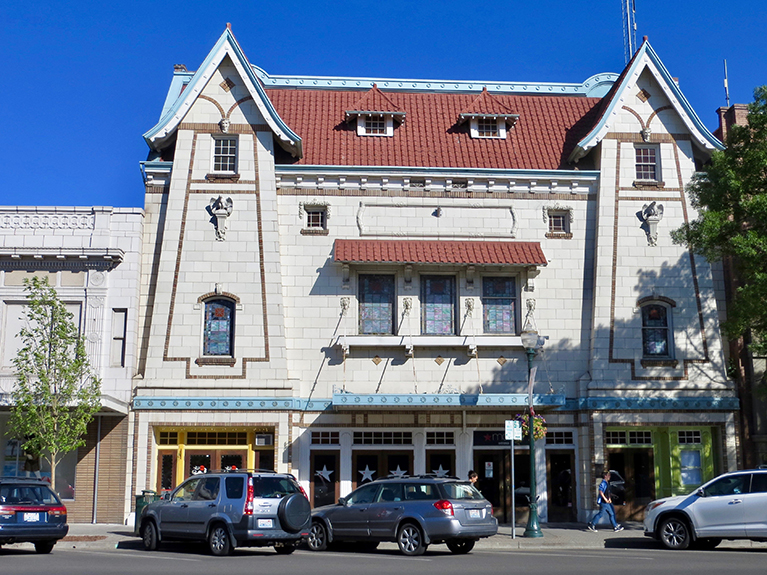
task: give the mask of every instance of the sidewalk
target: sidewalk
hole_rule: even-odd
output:
[[[493,537],[480,540],[475,546],[475,550],[504,550],[556,548],[561,549],[603,549],[610,548],[621,549],[630,548],[661,549],[660,544],[644,536],[642,523],[623,523],[625,530],[615,533],[608,525],[600,525],[597,533],[589,532],[583,523],[543,524],[541,529],[544,535],[542,538],[523,538],[525,528],[522,524],[516,527],[516,538],[511,538],[511,525],[500,525],[498,534]],[[105,524],[76,524],[70,524],[69,535],[57,544],[58,548],[142,549],[141,539],[133,535],[133,525]],[[754,548],[767,549],[767,543],[759,543],[743,540],[741,541],[724,541],[719,548],[732,548],[743,549]]]

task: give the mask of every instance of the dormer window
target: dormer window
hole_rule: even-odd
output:
[[[498,120],[495,118],[482,117],[477,119],[477,137],[482,138],[502,138]],[[504,138],[505,136],[505,124],[504,126]]]
[[[362,118],[364,135],[386,135],[386,121],[383,115],[370,115]]]
[[[357,124],[357,136],[393,137],[395,124],[404,124],[406,115],[390,97],[379,90],[376,84],[373,84],[371,90],[365,93],[355,105],[353,109],[345,111],[345,121],[350,122],[356,118]]]

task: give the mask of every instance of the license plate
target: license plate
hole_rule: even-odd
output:
[[[39,522],[40,518],[39,513],[25,513],[24,512],[23,517],[24,522]]]
[[[480,519],[481,517],[481,510],[477,509],[470,509],[469,512],[469,518],[472,519]]]
[[[258,528],[273,528],[273,519],[258,519],[258,520],[257,524]]]

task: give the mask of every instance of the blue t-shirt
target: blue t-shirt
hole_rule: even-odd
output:
[[[603,479],[599,486],[599,492],[604,494],[604,498],[608,499],[605,501],[601,496],[598,496],[598,503],[602,504],[610,501],[611,497],[611,490],[610,485],[608,481]]]

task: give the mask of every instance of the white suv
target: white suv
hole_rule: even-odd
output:
[[[660,541],[668,549],[685,549],[691,546],[701,549],[713,549],[724,539],[749,539],[757,541],[767,541],[767,468],[726,473],[704,484],[688,495],[665,498],[651,502],[647,507],[644,521],[645,535]]]

